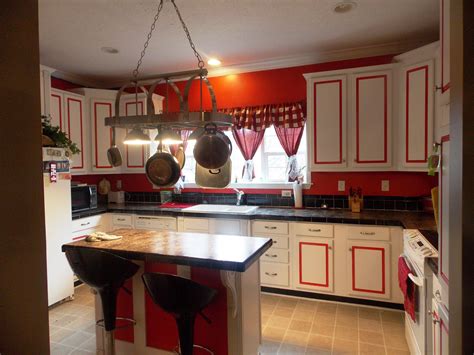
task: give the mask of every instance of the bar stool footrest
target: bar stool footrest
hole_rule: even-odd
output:
[[[130,323],[119,326],[116,326],[115,329],[122,329],[132,327],[136,325],[136,320],[135,320],[131,318],[120,317],[116,317],[116,320],[120,320],[125,321]],[[96,326],[103,327],[104,327],[104,319],[101,319],[96,321]]]

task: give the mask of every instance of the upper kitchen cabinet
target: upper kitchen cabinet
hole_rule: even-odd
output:
[[[449,24],[450,18],[450,0],[440,0],[440,42],[441,76],[440,89],[443,94],[450,89],[450,28]]]
[[[49,113],[51,118],[50,122],[52,126],[59,126],[62,131],[65,131],[64,126],[64,101],[63,92],[59,90],[51,89]]]
[[[347,79],[345,75],[335,75],[333,76],[307,77],[308,109],[307,132],[309,145],[310,159],[312,170],[329,169],[346,167],[346,129],[347,121],[346,117],[347,113]]]
[[[350,134],[351,146],[349,158],[350,166],[354,167],[373,168],[386,168],[391,166],[391,158],[392,132],[391,127],[392,105],[392,74],[391,70],[382,70],[380,71],[370,71],[351,74],[350,106]]]

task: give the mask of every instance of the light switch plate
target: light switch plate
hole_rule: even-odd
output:
[[[120,192],[122,188],[122,182],[121,180],[117,180],[116,183],[116,187]]]
[[[338,191],[345,191],[345,181],[343,180],[339,180],[338,183]]]
[[[381,191],[389,191],[390,189],[390,185],[389,180],[382,180],[381,183]]]
[[[284,197],[291,197],[292,195],[292,191],[290,190],[282,190],[281,192],[281,196]]]

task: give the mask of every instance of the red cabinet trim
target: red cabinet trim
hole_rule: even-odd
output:
[[[311,285],[316,286],[329,287],[329,245],[327,244],[321,243],[299,242],[299,282],[300,284]],[[325,248],[326,262],[326,279],[325,283],[319,284],[321,283],[315,283],[304,281],[302,275],[303,271],[302,266],[302,246],[305,245],[321,246]]]
[[[81,153],[80,151],[81,159],[81,164],[80,166],[72,167],[72,169],[80,169],[84,168],[84,158],[83,137],[83,120],[82,105],[82,101],[78,99],[68,97],[67,99],[68,119],[68,136],[71,137],[71,133],[70,114],[70,107],[69,103],[70,101],[74,101],[79,103],[80,111],[80,147]]]
[[[342,80],[341,79],[337,80],[332,80],[316,82],[314,84],[313,102],[314,116],[314,124],[313,128],[314,140],[314,164],[341,164],[343,161],[343,135],[342,131],[343,127],[343,118],[342,95],[343,95],[342,88]],[[317,137],[316,133],[317,129],[317,111],[316,102],[317,84],[329,84],[332,83],[339,83],[339,160],[333,161],[318,161],[317,150]]]
[[[440,17],[441,25],[441,31],[440,35],[441,47],[441,92],[443,93],[450,89],[450,82],[446,83],[444,81],[444,69],[445,65],[444,60],[444,54],[443,56],[444,50],[444,29],[445,25],[444,20],[444,0],[441,0],[441,19]]]
[[[406,131],[405,135],[406,145],[406,162],[413,163],[427,163],[428,153],[428,95],[429,95],[428,88],[428,64],[423,66],[411,69],[406,72],[406,101],[405,105],[406,113]],[[425,92],[424,105],[425,109],[424,118],[424,159],[409,159],[409,90],[410,86],[409,84],[410,78],[410,74],[424,69],[425,73]]]
[[[440,202],[439,209],[439,224],[440,222],[439,231],[439,240],[440,244],[439,255],[439,273],[444,281],[445,281],[448,286],[449,283],[449,279],[446,274],[443,273],[443,251],[442,253],[443,247],[443,220],[442,216],[443,212],[443,201],[442,197],[443,195],[442,190],[443,192],[443,178],[442,167],[443,163],[441,160],[441,166],[439,174],[440,178],[439,191]],[[451,139],[449,135],[444,135],[446,136],[441,137],[441,148],[440,154],[442,158],[443,155],[443,143],[447,142]]]
[[[109,169],[113,167],[110,165],[102,165],[104,166],[99,165],[98,152],[98,145],[97,124],[97,106],[100,105],[105,105],[109,107],[109,117],[112,116],[112,104],[107,102],[94,102],[94,119],[95,141],[95,167],[98,168],[104,168]],[[111,127],[109,131],[110,139],[110,145],[112,145],[112,129]]]
[[[352,289],[355,291],[366,292],[380,294],[385,294],[386,290],[385,269],[385,249],[383,248],[372,247],[358,246],[352,246]],[[379,292],[379,290],[371,290],[367,289],[357,288],[355,284],[355,253],[356,249],[374,250],[378,250],[381,252],[382,260],[382,288]]]
[[[63,130],[62,123],[62,101],[61,96],[60,96],[56,94],[52,93],[51,96],[57,99],[59,104],[59,126],[61,131]]]
[[[356,78],[356,163],[387,163],[387,138],[388,118],[387,114],[388,110],[387,89],[387,74],[381,75],[376,75]],[[359,82],[362,80],[378,79],[383,77],[384,81],[384,160],[361,160],[359,152],[360,141],[359,132]]]

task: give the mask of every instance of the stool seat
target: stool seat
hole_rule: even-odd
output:
[[[217,293],[216,290],[200,284],[188,279],[169,274],[157,273],[146,273],[142,275],[143,281],[154,303],[160,307],[166,312],[171,314],[175,318],[178,328],[180,347],[182,355],[192,355],[193,345],[195,316],[199,313],[212,302]]]

